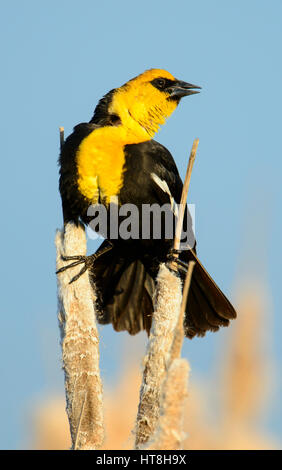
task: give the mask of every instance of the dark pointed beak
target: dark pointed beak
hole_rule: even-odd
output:
[[[170,91],[170,98],[173,99],[177,99],[177,100],[185,96],[186,96],[199,93],[199,91],[196,91],[201,89],[201,87],[182,81],[177,81],[167,90]]]

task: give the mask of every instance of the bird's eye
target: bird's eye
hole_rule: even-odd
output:
[[[152,80],[151,83],[154,87],[161,91],[166,91],[168,86],[170,85],[171,80],[169,80],[165,78],[160,77]]]
[[[166,83],[164,79],[161,78],[156,80],[156,85],[157,83],[158,88],[163,89],[164,89]]]

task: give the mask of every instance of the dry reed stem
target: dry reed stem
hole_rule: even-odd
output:
[[[61,150],[64,143],[64,127],[60,127],[59,129],[60,137],[60,148]]]
[[[183,328],[185,311],[188,295],[192,277],[193,270],[195,263],[194,261],[190,261],[188,267],[185,280],[183,289],[181,306],[179,315],[178,322],[175,329],[175,333],[171,349],[171,361],[177,358],[181,358],[181,352],[185,335],[184,332],[184,326]]]
[[[148,342],[146,355],[144,359],[144,365],[143,380],[140,392],[140,399],[137,418],[136,429],[136,448],[139,448],[146,443],[155,431],[159,417],[160,409],[160,402],[162,391],[162,386],[168,367],[170,360],[170,351],[176,325],[180,309],[182,295],[181,288],[181,280],[163,264],[161,264],[157,280],[157,287],[155,307],[150,334]]]
[[[161,402],[160,415],[158,425],[155,433],[153,437],[148,443],[145,450],[178,450],[183,448],[183,444],[186,434],[182,431],[184,422],[185,401],[188,395],[188,380],[190,368],[187,360],[183,359],[174,359],[169,368],[163,387],[164,392]]]
[[[67,407],[73,449],[97,449],[102,445],[104,438],[103,411],[103,394],[99,368],[99,341],[95,311],[95,291],[89,281],[88,274],[84,273],[76,282],[69,284],[70,280],[81,269],[81,265],[75,267],[58,274],[58,316],[61,335],[61,340]],[[65,231],[58,231],[56,235],[57,261],[57,270],[66,264],[62,259],[62,255],[86,255],[86,239],[84,227],[69,223],[65,227]]]
[[[179,212],[178,214],[176,227],[173,247],[175,251],[179,250],[179,246],[180,246],[184,215],[186,206],[191,177],[193,167],[199,142],[198,138],[194,140],[190,154],[187,168],[184,182],[182,192],[179,208]],[[177,264],[173,261],[170,262],[170,267],[176,271],[178,270]],[[178,254],[174,252],[174,258],[176,259],[178,258]]]

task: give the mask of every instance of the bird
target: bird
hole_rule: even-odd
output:
[[[154,139],[155,134],[177,107],[183,97],[200,93],[200,87],[178,79],[164,69],[149,69],[118,87],[111,90],[102,97],[95,108],[91,121],[76,125],[62,146],[59,159],[60,175],[59,186],[62,202],[64,224],[70,223],[90,225],[93,218],[89,214],[89,207],[105,206],[108,223],[113,202],[119,208],[129,204],[140,209],[146,205],[169,205],[176,221],[177,216],[176,209],[180,202],[183,184],[173,157],[168,149]],[[173,253],[172,239],[166,237],[163,226],[164,218],[162,212],[159,219],[162,228],[159,240],[151,236],[145,238],[141,236],[123,239],[119,234],[114,237],[106,231],[102,233],[105,239],[94,255],[64,257],[65,261],[73,261],[56,272],[58,274],[71,267],[82,264],[82,269],[73,281],[87,270],[98,295],[98,321],[103,324],[111,323],[116,331],[128,331],[131,336],[145,329],[149,335],[154,309],[154,296],[158,271],[161,263],[167,263]],[[190,241],[189,248],[181,251],[179,255],[179,264],[184,272],[190,260],[195,261],[187,302],[184,323],[185,337],[203,336],[209,331],[217,331],[220,327],[229,325],[230,321],[236,317],[236,310],[208,273],[198,258],[191,217],[186,206],[186,228]],[[119,217],[118,222],[120,225],[124,217]],[[179,275],[183,277],[184,273],[179,269]],[[140,215],[140,228],[143,219]],[[103,229],[96,226],[98,232]]]

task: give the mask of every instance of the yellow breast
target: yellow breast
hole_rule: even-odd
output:
[[[108,204],[113,196],[118,196],[123,183],[124,163],[125,163],[124,146],[129,143],[135,143],[140,142],[140,139],[132,139],[128,142],[128,133],[124,130],[122,126],[118,127],[109,126],[101,128],[95,130],[81,142],[77,153],[78,187],[81,194],[93,204],[98,203],[99,198]]]

